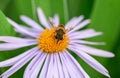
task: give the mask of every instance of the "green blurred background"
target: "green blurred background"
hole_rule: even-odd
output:
[[[94,46],[94,47],[110,51],[116,54],[115,55],[115,56],[116,57],[108,59],[110,58],[95,57],[98,61],[106,67],[110,73],[111,77],[112,78],[119,78],[120,76],[120,0],[0,0],[0,10],[1,8],[0,17],[0,35],[7,35],[18,36],[18,35],[9,24],[6,20],[5,17],[6,16],[11,18],[17,22],[20,23],[22,23],[19,18],[19,16],[23,14],[28,16],[37,21],[38,21],[38,19],[36,13],[36,7],[41,7],[47,16],[52,16],[56,13],[60,15],[61,23],[65,23],[70,19],[75,16],[84,15],[86,20],[88,18],[89,18],[93,21],[85,28],[93,28],[97,31],[101,31],[105,34],[104,35],[90,39],[87,40],[94,41],[102,41],[106,42],[106,45],[102,46]],[[92,77],[90,78],[107,78],[96,71],[89,66],[80,59],[78,57],[79,62],[90,76]],[[1,61],[19,54],[28,49],[29,48],[25,48],[23,49],[16,50],[14,51],[0,52],[0,61]],[[23,72],[25,68],[24,66],[23,68],[13,75],[11,78],[22,78]],[[8,68],[3,69],[2,67],[0,70],[0,74]]]

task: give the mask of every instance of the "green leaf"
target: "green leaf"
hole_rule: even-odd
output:
[[[56,13],[60,15],[60,19],[63,20],[60,22],[64,24],[67,20],[68,22],[69,17],[67,4],[67,0],[56,0],[58,1],[54,0],[13,0],[11,1],[12,5],[10,5],[6,8],[9,8],[9,10],[8,9],[5,11],[6,15],[10,17],[15,20],[16,20],[21,23],[19,19],[18,19],[21,14],[27,15],[28,16],[32,18],[37,21],[38,21],[37,15],[36,12],[37,7],[41,7],[45,13],[45,14],[47,17],[47,18],[54,15]],[[8,13],[9,12],[9,15]]]
[[[100,48],[108,50],[112,50],[118,36],[118,33],[120,28],[119,24],[120,25],[119,21],[120,19],[120,12],[119,7],[120,1],[118,0],[112,1],[114,0],[97,0],[94,6],[94,8],[91,16],[92,22],[90,26],[89,27],[96,29],[98,31],[104,32],[103,33],[103,35],[92,40],[95,40],[107,42],[105,43],[108,44],[102,47],[100,47]]]
[[[109,71],[110,69],[111,78],[115,78],[120,77],[119,71],[120,73],[119,69],[120,71],[120,61],[119,63],[120,59],[120,41],[118,41],[114,49],[115,54],[115,58],[114,58],[108,61],[110,62],[107,63],[108,67]],[[117,40],[120,40],[120,36],[119,34],[119,39]]]
[[[90,16],[92,9],[94,1],[95,0],[68,0],[68,5],[69,9],[68,7],[69,11],[69,17],[71,18],[77,16],[84,15],[86,19],[87,18]]]
[[[9,3],[10,1],[10,0],[0,0],[0,8],[3,12]]]
[[[31,1],[29,0],[11,0],[8,6],[7,5],[5,12],[4,10],[5,15],[6,15],[12,19],[19,23],[23,23],[19,20],[21,19],[18,17],[21,17],[19,16],[24,14],[30,17],[32,17],[32,10]]]
[[[11,27],[3,13],[0,11],[0,35],[14,35],[14,31],[12,25]]]
[[[99,48],[104,49],[109,51],[113,51],[114,47],[118,41],[117,42],[118,38],[118,37],[120,26],[119,27],[120,23],[119,21],[120,19],[120,14],[119,16],[120,12],[119,7],[120,1],[118,0],[112,1],[114,0],[96,0],[95,3],[92,14],[91,15],[91,21],[92,19],[91,23],[92,22],[89,27],[89,28],[93,28],[98,31],[100,31],[104,33],[104,35],[90,39],[87,40],[96,41],[101,41],[106,42],[107,45],[103,46],[97,46],[97,48]],[[102,78],[104,77],[100,74],[94,71],[90,68],[86,66],[87,69],[85,70],[88,70],[89,75],[90,73],[91,78],[95,78],[97,77]],[[109,64],[107,62],[111,63],[110,62],[113,60],[109,59],[100,58],[99,57],[95,59],[99,60],[106,68],[109,68]],[[107,70],[109,71],[112,69]]]
[[[67,6],[67,2],[66,1],[68,0],[36,0],[35,3],[36,1],[36,6],[39,7],[41,7],[47,16],[48,17],[52,16],[56,13],[59,14],[60,18],[62,21],[60,22],[65,23],[67,20],[68,22],[68,11],[67,13],[68,8],[65,6]],[[64,11],[64,9],[65,9],[65,10]],[[67,18],[66,19],[66,17],[67,17]]]
[[[6,19],[6,18],[2,12],[0,10],[0,36],[4,35],[5,36],[11,36],[15,35],[15,33],[12,26],[10,26],[10,25]],[[5,52],[0,52],[0,60],[2,60],[7,59],[5,58],[10,56],[7,54],[9,52],[3,53]],[[3,69],[0,70],[1,72],[2,70]]]

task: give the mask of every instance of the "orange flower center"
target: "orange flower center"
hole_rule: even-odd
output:
[[[38,47],[45,52],[50,53],[60,52],[66,49],[69,43],[68,44],[69,40],[69,39],[67,35],[66,34],[66,33],[62,35],[62,39],[60,40],[56,39],[55,34],[56,36],[56,32],[55,28],[50,28],[52,29],[46,29],[41,33],[40,34],[38,39],[37,37]]]

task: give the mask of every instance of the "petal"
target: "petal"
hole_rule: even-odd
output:
[[[66,58],[64,56],[63,53],[60,53],[60,56],[63,66],[65,66],[67,70],[67,71],[69,73],[70,77],[67,78],[77,78],[80,77],[81,78],[80,76],[78,76],[79,74],[78,75],[72,66],[71,63],[68,60],[66,60]],[[64,70],[64,69],[63,69]],[[64,72],[65,73],[65,72]],[[65,74],[66,75],[66,74]]]
[[[78,17],[73,17],[71,20],[66,23],[65,27],[66,29],[70,27],[68,26],[72,26],[71,25],[77,18]]]
[[[88,20],[85,20],[81,23],[74,27],[69,33],[71,33],[84,27],[88,24],[90,23],[90,19],[86,19]]]
[[[7,36],[0,36],[0,41],[11,43],[22,43],[35,42],[35,39],[27,39],[15,37]]]
[[[44,64],[41,70],[41,72],[39,76],[39,78],[46,78],[47,73],[49,64],[50,62],[50,55],[48,54]]]
[[[5,77],[9,77],[10,76],[17,71],[29,61],[36,55],[38,54],[38,52],[34,52],[36,51],[32,52],[25,57],[23,58],[14,65],[0,76],[4,78]]]
[[[18,61],[25,57],[26,55],[31,54],[29,53],[36,51],[34,50],[38,50],[38,48],[36,47],[34,48],[33,48],[17,56],[4,61],[0,62],[0,67],[5,67],[10,66],[14,64]]]
[[[59,25],[60,21],[59,22],[60,19],[57,13],[56,15],[55,13],[54,17],[55,25],[54,23],[55,26]]]
[[[66,29],[69,29],[71,27],[75,28],[76,26],[77,25],[83,20],[84,16],[82,15],[80,16],[74,20],[70,22],[70,23],[66,25]]]
[[[79,31],[81,32],[76,32],[69,34],[69,38],[72,39],[79,39],[90,38],[96,36],[102,35],[102,32],[95,32],[95,31],[91,29],[86,29],[88,30]]]
[[[49,24],[41,8],[37,8],[37,11],[39,20],[44,27],[49,28],[50,28]]]
[[[86,53],[83,52],[78,50],[78,49],[73,46],[68,48],[71,50],[85,61],[86,63],[99,72],[104,75],[110,77],[108,73],[107,69],[106,69],[97,61]]]
[[[30,32],[30,31],[38,34],[41,32],[40,30],[36,30],[36,28],[31,28],[23,25],[19,25],[24,29],[25,29]]]
[[[59,56],[58,53],[55,54],[55,58],[57,60],[57,64],[58,66],[57,67],[58,67],[58,71],[59,71],[59,78],[65,78],[64,73],[66,73],[66,76],[67,76],[67,72],[64,72],[65,69],[63,70],[63,65],[61,64],[61,60]],[[64,72],[64,73],[63,73]],[[68,78],[69,78],[69,77]]]
[[[53,54],[50,54],[50,61],[48,67],[48,69],[47,73],[46,78],[52,78],[53,76],[53,60],[54,60],[53,56],[54,58]]]
[[[79,75],[80,73],[81,77],[86,78],[91,78],[89,76],[84,70],[81,66],[71,54],[70,54],[67,50],[65,54],[64,52],[65,57],[69,59],[69,62],[74,63],[74,64],[76,68],[76,70],[77,68],[79,73],[80,71]]]
[[[74,35],[78,34],[76,35],[81,34],[91,33],[89,34],[94,33],[95,33],[95,30],[93,29],[84,29],[86,30],[76,31],[71,33],[67,33],[69,36]]]
[[[97,49],[90,47],[82,45],[76,44],[76,48],[80,50],[78,51],[83,51],[89,54],[103,57],[108,57],[108,58],[116,56],[111,52],[110,52],[103,50]]]
[[[26,16],[22,15],[20,16],[22,17],[20,17],[23,22],[24,22],[33,28],[35,28],[37,30],[43,31],[43,28],[33,20],[30,18]]]
[[[63,60],[62,53],[60,53],[60,57],[62,64],[64,74],[65,78],[71,78],[70,76],[71,72],[70,74],[68,69],[70,68],[67,68],[66,62]]]
[[[31,42],[27,43],[16,43],[18,44],[10,43],[4,43],[0,44],[0,51],[1,51],[14,50],[20,48],[28,46],[35,45],[38,43],[36,42]],[[6,46],[6,47],[5,48],[5,46]]]
[[[42,53],[42,54],[38,59],[38,60],[31,69],[30,71],[31,75],[30,78],[37,78],[38,74],[39,74],[40,70],[41,69],[45,59],[47,55],[46,53]]]
[[[21,32],[23,32],[28,35],[35,38],[37,37],[31,32],[30,32],[23,28],[18,24],[9,18],[7,18],[9,23],[15,28]]]
[[[103,42],[93,42],[82,40],[70,40],[70,44],[78,43],[79,44],[85,44],[98,45],[105,45],[105,43]]]
[[[53,76],[55,78],[60,78],[59,73],[59,68],[57,63],[56,54],[54,54],[54,66],[53,64],[54,70],[53,68],[54,72],[53,70],[54,73]]]
[[[33,33],[35,37],[38,37],[41,32],[41,31],[34,29],[36,28],[31,28],[21,25],[19,25],[20,27],[28,31],[28,32],[32,32],[32,35]],[[30,36],[24,32],[22,32],[22,31],[15,28],[14,28],[16,32],[17,32],[23,36],[27,37],[25,36],[32,37]]]
[[[41,55],[41,52],[39,52],[37,56],[36,54],[36,57],[32,59],[32,60],[28,66],[26,68],[24,74],[24,78],[30,78],[31,73],[30,72],[31,69],[38,60]]]

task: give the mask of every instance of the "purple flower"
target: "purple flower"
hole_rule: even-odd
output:
[[[68,23],[64,25],[60,24],[59,17],[57,14],[52,18],[48,21],[45,16],[41,8],[38,8],[37,11],[40,24],[37,23],[33,20],[26,16],[22,15],[21,16],[21,20],[25,23],[29,25],[29,27],[22,25],[18,24],[9,18],[8,19],[9,23],[14,27],[15,31],[21,34],[22,38],[7,36],[0,36],[0,41],[6,42],[4,43],[0,43],[0,51],[14,50],[20,48],[28,46],[36,45],[37,46],[17,56],[4,61],[0,62],[0,67],[5,67],[12,66],[6,71],[0,75],[0,77],[4,78],[8,78],[9,77],[23,66],[30,61],[30,62],[26,68],[24,74],[23,78],[38,78],[36,77],[43,78],[90,78],[90,77],[84,70],[74,57],[72,56],[71,52],[75,53],[77,55],[82,59],[95,70],[108,77],[110,77],[108,72],[106,68],[93,58],[89,55],[92,55],[104,57],[114,57],[113,53],[102,50],[97,49],[87,46],[86,45],[86,44],[97,45],[102,45],[105,43],[101,42],[92,42],[86,41],[83,39],[90,38],[96,36],[98,36],[102,34],[102,32],[97,32],[93,29],[86,29],[81,31],[77,31],[80,29],[84,27],[91,22],[90,21],[89,19],[83,21],[83,16],[75,17],[71,19]]]

